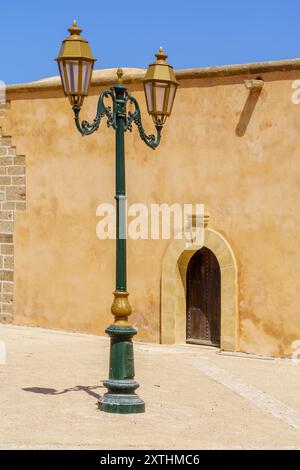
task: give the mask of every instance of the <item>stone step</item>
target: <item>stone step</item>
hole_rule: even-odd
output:
[[[5,324],[7,324],[12,323],[13,319],[13,315],[10,313],[0,313],[0,323]]]
[[[0,145],[5,146],[12,146],[12,140],[11,136],[1,136],[0,143]]]

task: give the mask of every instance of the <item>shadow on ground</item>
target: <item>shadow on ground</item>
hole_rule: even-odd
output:
[[[48,395],[58,395],[76,391],[83,391],[90,395],[99,400],[102,396],[94,392],[93,390],[101,388],[105,388],[103,386],[99,385],[91,386],[87,386],[77,385],[77,386],[70,388],[65,389],[61,391],[57,391],[56,389],[50,388],[35,387],[23,388],[24,391],[29,392]]]

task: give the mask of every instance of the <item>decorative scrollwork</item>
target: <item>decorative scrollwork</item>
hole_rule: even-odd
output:
[[[77,106],[73,106],[73,110],[75,118],[76,127],[82,135],[90,135],[98,129],[102,119],[105,115],[107,118],[107,126],[116,129],[117,127],[117,116],[124,118],[125,123],[124,126],[124,130],[132,132],[132,124],[135,123],[138,128],[139,134],[142,140],[150,147],[154,149],[160,144],[162,125],[156,125],[157,135],[151,134],[146,134],[142,124],[140,108],[137,100],[126,92],[124,97],[124,101],[122,101],[122,106],[118,106],[116,95],[114,88],[113,87],[102,92],[99,97],[96,116],[91,123],[85,120],[80,123],[79,115],[81,107]],[[126,108],[128,103],[134,104],[134,111],[126,113]],[[111,98],[112,102],[112,107],[104,103],[106,98]]]
[[[139,105],[137,100],[132,96],[126,93],[125,100],[126,105],[128,102],[133,104],[135,108],[133,112],[128,112],[125,123],[125,131],[130,130],[128,131],[132,132],[132,124],[133,122],[137,125],[140,137],[148,146],[154,149],[158,146],[160,142],[162,126],[160,125],[156,125],[157,135],[155,138],[154,134],[146,134],[142,124],[141,114]]]
[[[73,109],[75,118],[76,127],[82,135],[89,135],[96,131],[99,127],[102,118],[105,116],[107,117],[107,126],[116,129],[116,101],[115,94],[113,88],[104,91],[100,94],[97,107],[97,111],[96,116],[92,122],[90,123],[84,119],[80,124],[79,115],[80,111],[80,107],[74,105]],[[109,106],[104,103],[104,99],[110,97],[112,98],[113,107]]]

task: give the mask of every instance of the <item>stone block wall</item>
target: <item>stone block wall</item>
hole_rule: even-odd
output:
[[[13,298],[14,276],[14,220],[15,212],[25,210],[26,202],[25,155],[16,155],[16,148],[12,146],[11,137],[3,136],[0,128],[0,323],[11,323],[13,316]]]

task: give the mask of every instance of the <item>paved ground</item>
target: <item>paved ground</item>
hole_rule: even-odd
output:
[[[217,354],[216,350],[192,345],[166,346],[141,343],[135,343],[136,365],[136,375],[141,384],[139,391],[147,405],[147,413],[140,415],[114,415],[101,412],[97,409],[97,398],[105,391],[100,382],[107,377],[108,342],[106,338],[39,329],[2,325],[0,329],[0,340],[5,342],[7,354],[6,365],[0,365],[0,380],[1,388],[0,413],[1,421],[0,448],[41,449],[63,448],[122,449],[239,449],[268,448],[300,449],[300,365],[289,361],[242,358]]]

